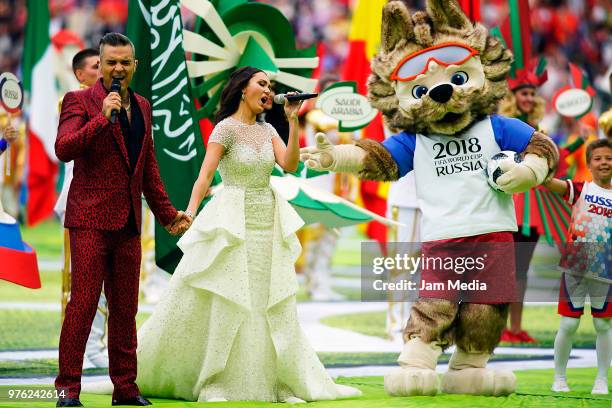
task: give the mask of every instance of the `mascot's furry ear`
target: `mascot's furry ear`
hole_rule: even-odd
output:
[[[453,0],[426,0],[426,9],[431,19],[435,31],[459,32],[469,30],[474,27],[459,5],[457,1]]]
[[[383,10],[382,24],[381,51],[386,54],[392,52],[399,42],[403,40],[403,42],[414,40],[414,29],[408,8],[402,1],[390,1],[385,6]]]

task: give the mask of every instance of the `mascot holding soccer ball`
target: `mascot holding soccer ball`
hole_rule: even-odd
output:
[[[331,145],[322,133],[317,136],[317,146],[302,148],[302,160],[314,169],[353,173],[364,179],[385,181],[398,179],[415,170],[417,196],[423,215],[422,226],[423,258],[447,255],[448,244],[465,244],[452,255],[470,256],[470,245],[503,244],[505,249],[488,251],[482,270],[476,270],[477,288],[469,293],[454,286],[440,290],[441,285],[467,278],[462,270],[449,271],[435,266],[422,268],[422,282],[418,300],[413,306],[404,333],[404,348],[398,360],[400,368],[385,377],[385,388],[390,395],[434,395],[438,392],[479,395],[507,395],[515,390],[515,375],[511,372],[489,370],[486,364],[498,342],[507,317],[509,297],[515,285],[512,234],[517,228],[511,193],[527,191],[553,176],[558,160],[557,148],[548,137],[519,120],[494,115],[497,103],[505,94],[512,55],[497,38],[489,34],[484,26],[470,22],[455,0],[427,0],[427,10],[410,13],[404,2],[396,0],[387,2],[383,12],[381,49],[372,61],[372,71],[368,85],[368,95],[372,105],[382,112],[387,127],[397,134],[380,143],[364,139],[353,145]],[[519,157],[499,161],[500,174],[495,177],[495,188],[489,185],[486,169],[488,160],[502,151],[517,152]],[[437,361],[443,350],[453,344],[457,345],[440,385],[435,370]]]

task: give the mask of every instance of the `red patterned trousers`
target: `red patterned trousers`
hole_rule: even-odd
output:
[[[83,359],[87,340],[95,314],[103,283],[108,303],[109,317],[108,324],[109,374],[114,386],[113,399],[130,398],[139,395],[139,389],[135,383],[137,372],[136,350],[137,346],[135,317],[138,309],[139,277],[141,258],[141,245],[140,236],[129,222],[122,230],[110,231],[74,228],[70,228],[71,258],[72,266],[71,275],[72,283],[70,299],[67,305],[61,332],[59,348],[59,374],[55,382],[56,388],[68,389],[68,397],[76,398],[80,395]]]

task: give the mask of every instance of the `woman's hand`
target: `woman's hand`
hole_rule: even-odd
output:
[[[288,100],[285,101],[284,109],[286,117],[290,120],[293,119],[297,119],[297,115],[303,101],[295,101],[291,102]],[[297,94],[297,92],[289,92],[291,93],[287,93],[287,96]]]
[[[190,227],[193,220],[193,214],[188,210],[184,212],[179,210],[176,216],[172,223],[165,227],[165,228],[170,234],[174,236],[181,235]]]

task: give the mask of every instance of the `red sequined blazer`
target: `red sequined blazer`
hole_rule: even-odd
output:
[[[119,121],[112,125],[101,112],[103,100],[108,94],[100,79],[95,85],[89,88],[68,93],[64,96],[55,149],[57,157],[64,162],[74,161],[74,174],[67,200],[65,228],[84,228],[106,230],[117,230],[125,226],[130,212],[130,207],[133,207],[137,226],[140,232],[141,220],[141,196],[143,192],[151,210],[163,226],[170,224],[177,214],[164,189],[154,151],[151,133],[151,108],[149,102],[139,94],[135,96],[143,117],[145,128],[141,151],[134,172],[130,168],[129,159]]]

